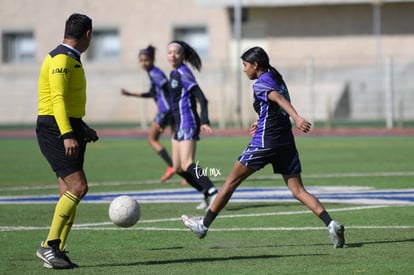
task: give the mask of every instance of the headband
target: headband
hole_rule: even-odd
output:
[[[178,42],[174,41],[169,44],[170,45],[176,45],[183,49],[185,48]]]

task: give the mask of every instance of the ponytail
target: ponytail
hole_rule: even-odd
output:
[[[139,55],[143,55],[141,54],[147,55],[153,62],[155,59],[155,52],[156,50],[154,46],[150,45],[149,45],[145,48],[140,50],[138,54]]]
[[[269,64],[269,68],[268,69],[272,74],[272,75],[277,82],[281,83],[283,82],[283,78],[281,74],[280,74],[278,70]]]

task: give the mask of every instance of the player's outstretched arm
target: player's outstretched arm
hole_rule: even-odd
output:
[[[133,93],[128,91],[124,89],[121,89],[121,95],[129,96],[140,97],[141,97],[141,94],[139,93]]]

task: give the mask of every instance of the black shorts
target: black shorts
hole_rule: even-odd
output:
[[[255,170],[259,170],[268,164],[272,164],[274,173],[285,175],[293,175],[301,173],[301,165],[298,152],[294,143],[292,143],[277,147],[269,147],[265,148],[253,146],[249,145],[239,157],[238,160],[242,164]]]
[[[161,128],[165,128],[168,126],[172,126],[174,123],[173,117],[171,113],[172,112],[157,112],[156,117],[155,115],[154,122],[156,122]]]
[[[46,116],[37,116],[36,133],[39,146],[42,153],[46,158],[57,177],[61,177],[63,179],[67,176],[75,172],[81,171],[83,170],[84,158],[86,147],[84,124],[81,119],[70,118],[70,122],[73,130],[74,135],[79,145],[79,155],[77,159],[72,159],[66,156],[63,140],[60,136],[60,132],[58,126],[54,117],[45,115]]]
[[[200,128],[191,128],[177,129],[177,126],[174,133],[173,139],[179,141],[192,140],[197,141],[199,140]]]

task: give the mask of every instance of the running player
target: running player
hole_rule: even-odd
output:
[[[168,91],[168,80],[164,73],[159,68],[154,65],[155,57],[155,48],[150,45],[148,47],[139,51],[138,57],[141,68],[147,71],[151,84],[150,89],[147,93],[130,92],[124,89],[121,89],[121,95],[149,98],[153,98],[157,105],[158,111],[155,117],[148,135],[148,141],[150,145],[155,151],[164,161],[167,165],[166,171],[160,180],[163,182],[174,176],[175,171],[172,164],[172,161],[167,151],[159,141],[161,134],[161,130],[170,125],[172,131],[173,129],[172,117],[170,110],[170,97]]]
[[[323,221],[327,227],[334,244],[334,248],[342,248],[345,242],[343,225],[333,220],[318,199],[307,191],[304,187],[301,178],[301,165],[292,132],[292,127],[289,117],[293,119],[298,129],[306,133],[310,130],[311,124],[299,115],[291,104],[287,87],[280,73],[269,64],[269,58],[266,52],[260,47],[255,47],[246,51],[241,57],[246,75],[251,80],[256,80],[253,86],[254,101],[253,106],[258,115],[258,120],[249,128],[253,139],[238,159],[215,200],[204,217],[190,217],[183,215],[182,220],[189,229],[194,232],[197,237],[202,238],[207,234],[208,229],[216,217],[225,206],[238,186],[248,177],[268,164],[272,164],[274,172],[281,174],[287,186],[295,198],[306,206]]]
[[[176,172],[186,180],[193,187],[204,194],[204,200],[197,207],[197,209],[203,209],[208,208],[216,196],[218,191],[208,177],[208,175],[203,174],[202,168],[194,163],[194,158],[196,150],[196,143],[199,138],[200,128],[210,134],[213,132],[209,125],[207,101],[195,78],[190,69],[184,62],[188,62],[195,70],[200,70],[202,65],[200,57],[192,47],[183,41],[172,41],[168,46],[168,61],[172,67],[169,84],[170,93],[172,98],[171,102],[172,104],[171,109],[174,117],[175,125],[175,133],[172,141],[173,155],[173,164]],[[198,100],[201,110],[199,115],[197,111],[196,100]]]
[[[85,115],[86,93],[86,81],[80,57],[81,53],[87,50],[90,44],[92,28],[92,21],[88,16],[80,14],[72,14],[66,21],[63,43],[58,46],[46,56],[41,67],[38,84],[38,113],[36,131],[39,147],[56,175],[60,193],[60,198],[57,203],[48,236],[38,249],[36,254],[44,263],[44,267],[56,269],[68,269],[77,267],[67,256],[65,251],[66,241],[74,220],[77,206],[88,190],[87,180],[83,169],[84,157],[87,142],[99,140],[96,132],[87,125],[81,118]]]

